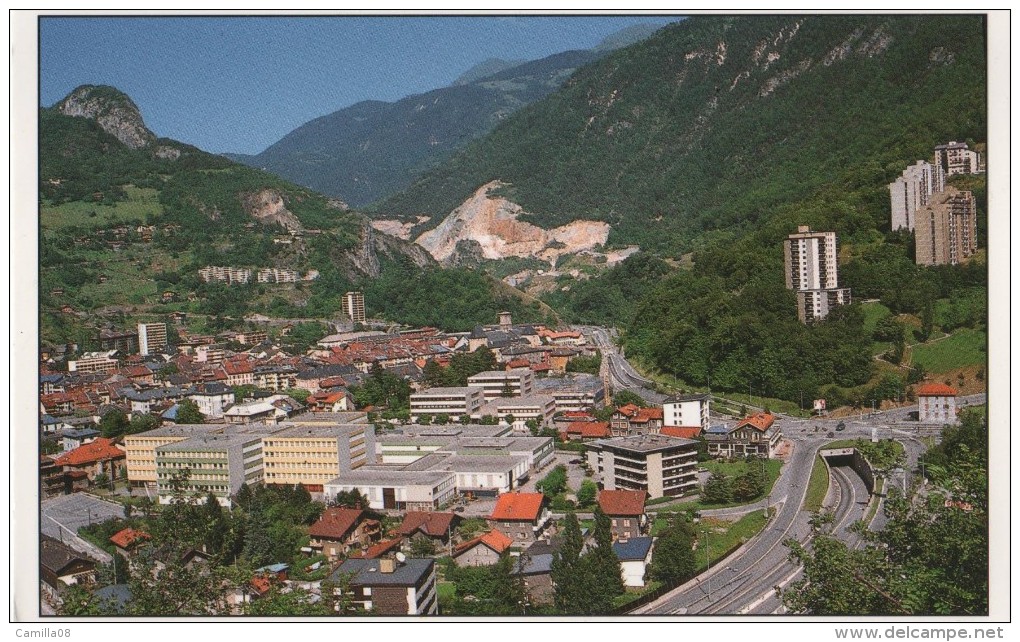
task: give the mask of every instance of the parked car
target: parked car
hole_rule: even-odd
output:
[[[841,431],[845,430],[846,427],[845,422],[841,422],[836,426],[836,431]]]

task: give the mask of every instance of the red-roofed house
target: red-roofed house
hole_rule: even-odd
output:
[[[94,480],[98,474],[105,473],[109,479],[118,479],[124,467],[126,456],[125,452],[115,444],[113,439],[100,437],[68,452],[55,459],[54,464],[62,467],[65,472],[79,471],[85,472],[89,480]]]
[[[329,391],[321,390],[308,397],[306,404],[311,412],[329,412],[334,413],[347,411],[351,409],[346,392],[342,391]]]
[[[254,383],[254,370],[251,364],[247,361],[224,361],[222,368],[226,375],[226,385],[233,386],[248,385]]]
[[[486,566],[494,564],[499,560],[500,555],[514,543],[512,539],[497,529],[493,529],[482,535],[457,546],[453,553],[452,558],[457,566]]]
[[[649,408],[641,408],[631,403],[618,408],[611,418],[611,429],[613,436],[625,436],[633,434],[655,434],[659,432],[663,424],[663,411],[661,407]]]
[[[551,518],[545,495],[541,493],[525,493],[515,492],[500,495],[489,519],[490,523],[512,539],[521,542],[531,542],[537,540]]]
[[[643,490],[602,490],[598,497],[598,502],[603,511],[611,520],[611,529],[614,539],[619,538],[629,539],[643,535],[647,525],[647,518],[645,514],[645,503],[647,496],[647,492]]]
[[[920,423],[945,424],[955,424],[958,420],[956,408],[956,402],[957,390],[947,385],[936,383],[918,385],[916,392],[918,403],[918,419]]]
[[[573,440],[582,440],[608,438],[611,434],[609,422],[597,422],[575,421],[565,425],[565,428],[560,431],[560,436],[562,441]]]
[[[407,538],[409,543],[416,538],[426,538],[438,545],[448,545],[450,536],[453,530],[462,519],[453,512],[434,512],[410,511],[405,514],[403,522],[398,526],[395,532]]]
[[[771,458],[775,453],[782,435],[773,415],[764,411],[747,417],[736,424],[733,428],[720,432],[714,427],[705,434],[709,454],[717,456],[736,457],[754,456]]]
[[[146,544],[152,538],[148,533],[128,527],[121,530],[110,537],[110,541],[114,544],[118,552],[127,559],[133,557],[137,550]]]
[[[379,540],[381,532],[378,520],[368,519],[363,511],[359,509],[333,507],[325,510],[319,520],[309,528],[310,541],[309,546],[320,551],[331,559],[347,554],[354,545],[365,547]]]

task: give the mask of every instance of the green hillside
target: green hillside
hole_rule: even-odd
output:
[[[869,217],[863,223],[883,229],[878,206],[885,196],[884,186],[909,163],[929,156],[933,145],[950,140],[982,140],[985,127],[985,78],[983,24],[979,16],[707,16],[690,18],[578,71],[561,91],[514,114],[483,140],[477,141],[404,192],[378,205],[378,215],[411,214],[445,215],[481,185],[497,178],[512,185],[505,192],[545,228],[581,218],[604,220],[613,226],[610,244],[635,244],[676,256],[718,238],[730,239],[757,227],[780,208],[823,192],[860,192],[846,203],[848,216]]]

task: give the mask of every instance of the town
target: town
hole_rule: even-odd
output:
[[[701,392],[664,395],[636,372],[623,377],[610,366],[616,348],[600,328],[556,329],[514,322],[507,311],[494,324],[456,334],[429,328],[366,329],[381,323],[366,318],[363,292],[346,292],[337,332],[320,338],[303,354],[289,354],[262,328],[202,337],[187,333],[178,314],[171,322],[139,322],[135,331],[108,327],[97,338],[105,349],[62,362],[59,354],[41,353],[40,404],[42,527],[41,577],[47,606],[58,613],[132,613],[160,602],[178,613],[268,614],[277,613],[420,615],[452,614],[677,612],[687,582],[739,548],[732,532],[768,529],[784,518],[775,503],[801,510],[785,496],[800,478],[806,493],[813,455],[821,449],[833,471],[846,467],[850,494],[859,493],[877,508],[883,483],[907,486],[921,451],[888,453],[881,445],[897,435],[936,434],[941,426],[958,424],[957,390],[941,383],[923,383],[907,393],[916,402],[857,420],[829,418],[816,400],[814,419],[778,414]],[[951,195],[972,205],[957,208],[937,199],[946,174],[980,171],[973,154],[966,166],[946,160],[955,143],[936,149],[936,169],[921,161],[890,187],[893,224],[959,216],[960,222],[934,225],[957,233],[918,237],[918,262],[961,260],[973,252],[973,200],[968,193]],[[784,242],[786,287],[796,290],[799,320],[811,324],[851,300],[849,289],[838,287],[836,235],[802,226]],[[138,573],[206,579],[207,593],[135,596]],[[609,573],[604,596],[578,595],[576,583],[583,573]],[[774,611],[783,607],[769,585],[753,596]],[[737,546],[709,548],[708,533]],[[833,441],[850,423],[855,441]],[[193,524],[189,538],[167,516]],[[231,526],[234,512],[245,513],[246,526]],[[241,568],[228,580],[220,571]],[[284,337],[291,325],[271,329]],[[936,248],[922,260],[921,246]]]

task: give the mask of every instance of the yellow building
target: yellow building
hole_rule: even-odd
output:
[[[265,484],[302,484],[311,492],[322,492],[322,485],[337,478],[341,472],[348,472],[375,461],[375,434],[373,424],[342,424],[322,425],[304,424],[287,428],[264,439],[263,448],[263,478]]]
[[[198,435],[222,432],[224,425],[179,425],[163,427],[142,433],[124,436],[124,448],[126,452],[126,462],[128,479],[132,487],[149,487],[155,489],[157,484],[156,459],[156,448],[165,445],[180,442]]]

